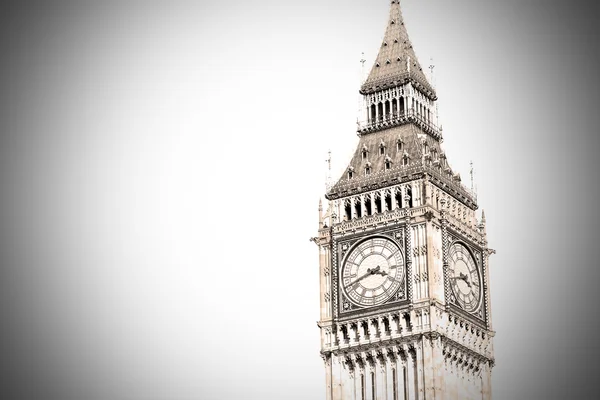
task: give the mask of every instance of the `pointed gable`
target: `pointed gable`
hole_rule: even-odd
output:
[[[384,38],[377,57],[368,77],[361,88],[361,94],[371,93],[377,90],[401,84],[407,81],[412,81],[422,92],[433,100],[437,98],[434,89],[429,83],[416,56],[405,26],[400,7],[399,0],[391,0],[390,14]]]

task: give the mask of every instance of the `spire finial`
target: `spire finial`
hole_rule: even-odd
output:
[[[430,77],[432,85],[433,86],[435,86],[433,79],[434,75],[434,71],[435,65],[433,61],[433,58],[430,58],[430,63],[429,67],[430,71]]]
[[[325,161],[327,164],[328,168],[327,173],[325,186],[327,191],[331,188],[332,184],[331,169],[331,150],[329,150],[328,153],[328,157]]]
[[[471,188],[471,192],[474,193],[474,186],[473,182],[474,182],[473,178],[474,172],[473,167],[473,163],[471,159],[470,164],[470,172]]]
[[[361,61],[360,59],[361,67],[361,84],[364,80],[365,72],[365,64],[366,60],[364,57],[364,52],[362,52],[361,55]]]

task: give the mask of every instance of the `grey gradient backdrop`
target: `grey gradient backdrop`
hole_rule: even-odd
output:
[[[382,37],[388,11],[388,0],[320,1],[63,1],[2,3],[0,27],[0,127],[1,397],[8,399],[87,400],[146,399],[324,399],[323,366],[318,354],[318,295],[317,250],[307,239],[315,234],[318,198],[324,193],[326,151],[333,150],[334,174],[339,176],[354,149],[361,51],[370,67]],[[592,398],[598,381],[598,173],[598,5],[581,1],[404,0],[403,8],[409,33],[423,67],[433,58],[445,148],[451,164],[468,183],[469,161],[473,160],[480,205],[486,210],[490,245],[499,251],[490,264],[497,367],[493,371],[494,399]]]

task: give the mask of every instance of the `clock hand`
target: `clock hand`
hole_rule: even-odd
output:
[[[460,273],[460,276],[462,280],[466,283],[469,288],[471,288],[471,284],[469,280],[469,278],[466,274]]]
[[[359,281],[370,275],[376,274],[380,270],[380,266],[375,267],[377,268],[372,269],[368,268],[366,273],[359,277],[354,280],[344,287],[348,287],[353,285]]]
[[[462,280],[466,283],[469,288],[471,288],[471,284],[468,279],[468,276],[464,274],[462,272],[458,274],[460,275],[458,276],[452,277],[449,279],[458,279]]]

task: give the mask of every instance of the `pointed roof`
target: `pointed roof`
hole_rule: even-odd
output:
[[[433,100],[437,99],[435,91],[428,81],[417,58],[407,33],[401,11],[399,0],[391,0],[390,15],[383,41],[375,62],[368,77],[359,91],[363,94],[371,93],[375,91],[402,84],[407,81],[412,81],[422,92]]]

